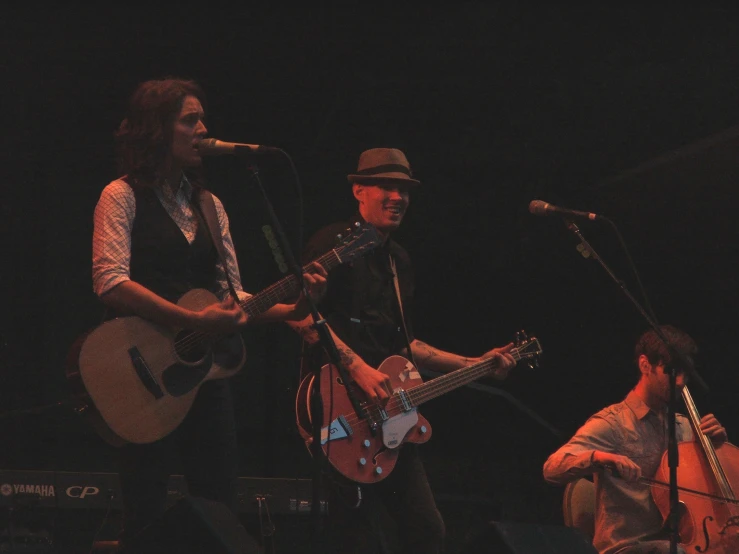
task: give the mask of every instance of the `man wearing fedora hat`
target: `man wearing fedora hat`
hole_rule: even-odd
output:
[[[311,259],[335,247],[336,237],[349,232],[358,224],[368,223],[376,227],[383,240],[382,244],[351,263],[338,266],[328,274],[327,292],[318,307],[336,345],[342,365],[371,402],[384,404],[392,394],[390,380],[386,374],[375,369],[390,355],[402,355],[425,370],[449,372],[488,358],[495,358],[493,378],[503,380],[515,363],[510,353],[513,343],[493,349],[478,358],[470,358],[437,349],[414,338],[411,313],[414,285],[411,263],[407,251],[390,237],[399,227],[409,205],[410,190],[419,187],[420,181],[413,177],[410,165],[404,153],[395,148],[372,148],[360,154],[356,172],[347,176],[359,208],[351,219],[328,225],[314,234],[307,244],[303,257]],[[444,522],[437,508],[415,444],[405,444],[401,448],[396,465],[391,474],[378,483],[357,487],[355,483],[347,487],[331,479],[329,528],[330,542],[339,553],[363,553],[392,552],[394,547],[404,552],[433,553],[443,551]],[[328,362],[310,317],[298,323],[290,323],[304,338],[304,371],[313,371]]]

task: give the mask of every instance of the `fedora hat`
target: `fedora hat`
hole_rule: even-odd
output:
[[[349,183],[358,183],[370,185],[395,184],[419,185],[420,181],[413,179],[409,163],[404,153],[398,149],[386,148],[375,148],[364,151],[360,156],[356,173],[347,176]]]

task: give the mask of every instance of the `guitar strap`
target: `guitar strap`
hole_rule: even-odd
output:
[[[399,283],[394,259],[390,253],[389,258],[390,266],[393,276],[394,285],[398,302],[401,318],[402,329],[404,334],[405,341],[407,348],[407,355],[414,367],[418,369],[413,356],[411,348],[410,341],[406,325]]]
[[[359,268],[351,272],[354,290],[360,292],[355,292],[352,296],[352,302],[350,320],[351,324],[350,329],[352,340],[355,344],[360,341],[361,319],[361,313],[366,299],[365,295],[368,288],[367,282],[369,271],[369,258],[365,256],[354,262]],[[352,232],[353,223],[361,221],[355,217],[349,225],[345,232],[347,236]]]
[[[239,300],[237,294],[230,277],[225,258],[225,250],[223,242],[214,201],[210,192],[204,189],[200,189],[199,194],[199,201],[193,202],[191,199],[190,203],[201,222],[205,223],[204,227],[205,231],[209,236],[217,252],[226,277],[229,290],[231,295],[238,304]]]

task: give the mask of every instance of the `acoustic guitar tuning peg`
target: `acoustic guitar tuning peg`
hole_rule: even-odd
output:
[[[337,233],[336,238],[336,244],[344,244],[347,239],[351,237],[351,236],[354,231],[351,227],[347,227],[343,233]],[[357,222],[355,227],[359,228],[359,222]]]

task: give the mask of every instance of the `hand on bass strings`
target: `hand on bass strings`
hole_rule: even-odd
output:
[[[370,401],[384,407],[392,394],[390,378],[384,373],[375,369],[363,362],[358,362],[351,370],[351,375],[355,382],[362,390]]]
[[[706,414],[701,418],[700,431],[710,438],[714,446],[719,446],[726,442],[728,438],[725,428],[722,426],[713,414]]]
[[[494,359],[493,366],[493,371],[491,376],[498,380],[504,380],[510,371],[512,369],[516,366],[517,362],[510,353],[514,347],[514,343],[512,342],[504,346],[492,349],[481,356],[479,360]]]

